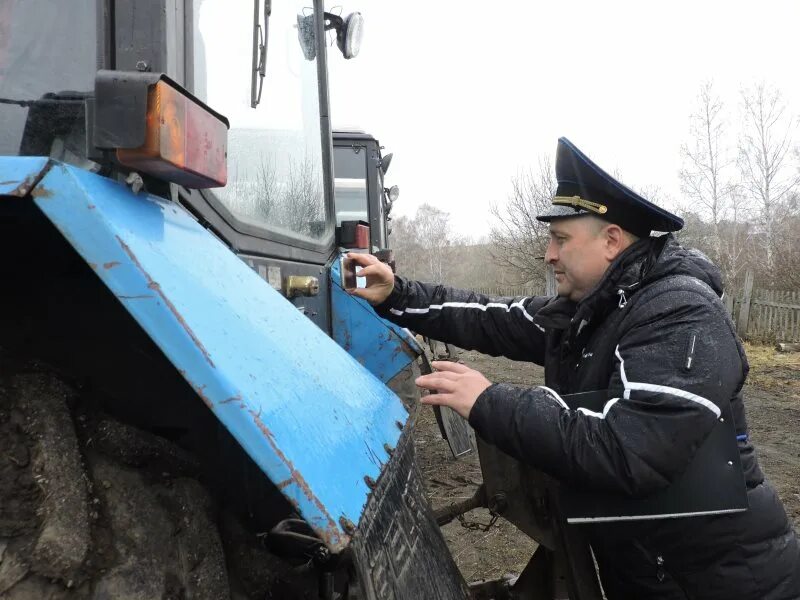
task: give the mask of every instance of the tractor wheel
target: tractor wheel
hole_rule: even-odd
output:
[[[89,410],[75,389],[47,370],[15,369],[11,373],[5,364],[0,371],[0,598],[7,600],[61,599],[112,600],[192,599],[203,600],[264,598],[317,599],[316,582],[293,581],[290,567],[264,549],[256,537],[226,513],[218,514],[210,493],[198,480],[200,467],[192,457],[165,439]]]
[[[416,378],[420,376],[420,370],[418,361],[414,360],[386,384],[400,399],[406,409],[409,413],[409,419],[414,422],[420,407],[420,392],[415,383]]]

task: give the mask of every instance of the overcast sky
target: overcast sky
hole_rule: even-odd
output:
[[[349,0],[343,4],[343,14],[358,10],[365,17],[365,34],[360,56],[346,62],[334,47],[330,51],[332,121],[335,127],[356,126],[375,135],[395,157],[386,182],[401,186],[395,214],[411,215],[425,201],[451,213],[455,232],[476,237],[487,234],[490,227],[489,204],[507,199],[511,179],[520,169],[536,164],[539,155],[554,153],[558,136],[567,136],[604,169],[617,172],[632,186],[657,186],[676,197],[679,193],[680,146],[688,139],[689,120],[702,82],[710,79],[735,118],[741,86],[763,81],[781,89],[792,112],[800,114],[800,0],[723,1],[496,1]]]

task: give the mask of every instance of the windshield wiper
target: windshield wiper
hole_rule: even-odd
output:
[[[264,14],[264,23],[263,30],[260,23],[259,14],[259,0],[254,0],[253,42],[252,55],[251,103],[251,108],[256,108],[260,102],[266,68],[266,62],[269,27],[269,19],[271,15],[271,0],[264,0],[263,12]]]
[[[40,101],[34,100],[17,100],[5,98],[0,98],[0,104],[15,105],[26,108],[34,105]]]
[[[14,105],[26,108],[49,104],[59,105],[68,104],[83,104],[86,100],[68,99],[44,98],[36,100],[19,100],[4,98],[0,98],[0,104]]]

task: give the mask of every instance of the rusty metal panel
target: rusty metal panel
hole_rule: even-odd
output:
[[[144,193],[134,195],[128,187],[103,177],[53,161],[31,194],[32,199],[160,348],[208,406],[331,549],[338,551],[348,544],[353,523],[358,523],[371,490],[367,482],[378,479],[409,415],[395,395],[176,204]],[[0,181],[8,179],[0,168]]]
[[[386,383],[421,354],[422,350],[410,332],[378,316],[366,301],[351,295],[341,286],[341,265],[338,257],[333,263],[330,270],[331,292],[332,336],[345,350],[377,377]]]

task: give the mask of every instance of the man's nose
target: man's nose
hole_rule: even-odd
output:
[[[555,264],[558,258],[557,249],[555,244],[553,240],[551,239],[548,244],[545,254],[545,262],[548,264]]]

